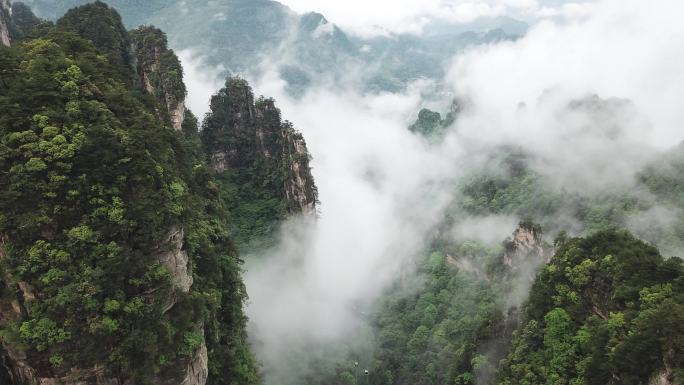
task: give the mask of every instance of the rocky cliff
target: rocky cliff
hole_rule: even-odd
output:
[[[514,232],[512,238],[507,240],[504,245],[505,249],[503,260],[504,264],[512,270],[522,270],[529,274],[530,280],[534,278],[535,273],[533,268],[549,261],[552,254],[552,249],[543,241],[541,228],[537,225],[528,223],[521,223]]]
[[[0,50],[4,73],[0,98],[23,108],[4,112],[0,124],[0,140],[8,151],[0,151],[0,236],[0,385],[178,385],[257,384],[256,366],[247,342],[242,308],[246,293],[240,275],[240,262],[226,229],[226,218],[212,174],[200,156],[199,144],[177,131],[183,119],[185,90],[180,64],[160,31],[147,26],[129,34],[116,11],[99,1],[73,9],[54,25],[46,24],[39,34],[25,36],[27,50]],[[42,65],[25,66],[20,63],[38,60]]]
[[[547,263],[553,254],[553,247],[548,244],[544,241],[541,226],[532,223],[522,222],[514,232],[512,238],[507,239],[504,243],[504,253],[502,259],[503,264],[506,268],[506,273],[509,284],[509,291],[507,297],[507,306],[514,308],[521,306],[527,299],[530,288],[531,288],[539,267]]]
[[[133,62],[140,84],[145,91],[154,96],[158,103],[157,111],[163,118],[168,119],[174,129],[181,130],[186,111],[185,104],[186,88],[183,82],[183,71],[179,60],[173,51],[169,49],[166,36],[161,30],[150,26],[145,26],[137,29],[131,33],[132,41]]]
[[[227,80],[226,87],[221,90],[212,98],[211,111],[204,123],[202,134],[202,140],[212,167],[217,173],[236,172],[247,169],[254,170],[254,176],[284,203],[289,213],[302,213],[312,216],[316,214],[317,192],[309,164],[310,158],[304,138],[288,121],[282,121],[280,111],[276,107],[273,99],[260,98],[256,100],[248,83],[241,79],[233,78]]]
[[[11,8],[9,0],[0,0],[0,44],[6,46],[11,46],[10,30]]]

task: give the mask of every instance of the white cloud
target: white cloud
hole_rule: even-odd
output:
[[[202,56],[193,50],[188,50],[177,51],[177,55],[182,62],[184,73],[184,83],[187,85],[188,93],[186,100],[186,107],[190,109],[201,121],[203,117],[209,110],[211,96],[219,90],[223,85],[223,81],[219,74],[223,72],[223,68],[217,67],[211,67],[204,63]]]
[[[571,22],[559,23],[546,21],[539,24],[518,41],[476,48],[458,57],[451,71],[450,81],[459,95],[471,101],[473,109],[459,124],[461,140],[512,142],[539,154],[543,162],[540,169],[571,187],[584,189],[604,183],[610,185],[630,178],[636,168],[651,158],[653,148],[673,146],[684,138],[681,123],[684,119],[684,109],[680,108],[684,95],[684,75],[680,69],[684,59],[684,30],[681,26],[680,14],[684,14],[684,3],[677,0],[664,0],[657,6],[637,0],[604,0],[593,5],[589,14]],[[597,94],[603,99],[618,98],[629,100],[627,104],[616,100],[609,103],[612,111],[609,115],[586,109],[567,109],[569,101]]]
[[[266,370],[266,383],[289,383],[282,378],[296,370],[289,358],[296,356],[301,360],[311,359],[316,346],[336,347],[351,343],[367,325],[363,315],[369,307],[425,246],[426,236],[441,219],[444,208],[450,200],[450,191],[443,186],[458,174],[458,163],[446,148],[430,148],[407,130],[409,119],[420,106],[420,85],[401,94],[366,95],[322,86],[311,91],[301,100],[292,100],[283,90],[283,83],[275,77],[267,77],[254,85],[258,93],[274,96],[286,119],[292,120],[303,133],[313,157],[313,170],[322,203],[320,219],[314,225],[303,226],[296,221],[285,227],[283,240],[275,250],[247,264],[245,278],[250,297],[248,309],[255,349]],[[306,361],[302,366],[312,368],[313,363]]]
[[[542,16],[561,16],[566,14],[561,10],[566,2],[583,3],[589,0],[563,0],[550,2],[546,0],[324,0],[282,0],[282,2],[298,12],[316,11],[324,14],[327,18],[354,33],[362,35],[370,35],[388,33],[420,33],[423,27],[432,20],[438,20],[459,23],[468,23],[482,17],[508,16],[528,20]]]
[[[592,4],[548,4],[525,1],[463,2],[459,17],[515,9],[523,12],[544,13],[549,17],[518,41],[474,48],[455,59],[447,82],[459,96],[469,100],[468,108],[442,144],[430,147],[410,134],[405,128],[421,104],[421,88],[411,88],[403,94],[364,95],[317,82],[303,99],[293,100],[283,91],[285,84],[272,69],[255,86],[256,92],[275,97],[283,115],[301,130],[314,157],[313,170],[320,193],[322,216],[315,225],[292,222],[276,250],[247,266],[246,281],[251,298],[248,310],[259,359],[263,361],[268,383],[295,383],[278,377],[293,372],[292,352],[306,350],[315,358],[314,346],[343,346],[358,337],[365,324],[363,311],[422,249],[453,195],[453,182],[491,157],[498,145],[516,144],[537,156],[536,169],[569,189],[586,193],[608,186],[630,186],[631,176],[650,158],[656,148],[672,146],[684,138],[682,101],[684,97],[684,29],[679,26],[684,4],[678,0],[662,0],[657,6],[638,0],[605,0]],[[424,16],[444,9],[449,17],[449,4],[437,0],[329,1],[288,0],[325,12],[334,21],[345,20],[361,29],[380,24],[389,30],[410,19],[418,29]],[[464,218],[452,228],[455,239],[474,238],[493,242],[512,231],[515,217]],[[181,53],[189,82],[191,107],[198,112],[206,110],[208,98],[217,88],[214,71],[191,69],[200,62],[189,52]],[[595,93],[607,101],[595,109],[597,100],[586,97]],[[630,222],[633,228],[652,227],[652,222]],[[569,107],[570,101],[584,98],[588,104]],[[652,210],[650,217],[662,216],[662,211]]]

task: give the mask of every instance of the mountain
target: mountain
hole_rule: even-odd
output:
[[[682,340],[684,263],[680,257],[683,225],[681,187],[684,176],[684,149],[681,145],[665,153],[637,173],[635,185],[629,189],[612,189],[601,194],[565,191],[530,169],[535,157],[517,148],[498,147],[484,169],[475,169],[457,185],[454,205],[445,212],[444,226],[416,265],[419,289],[407,294],[401,288],[416,283],[410,279],[400,280],[381,301],[373,317],[376,338],[371,383],[414,384],[454,383],[459,384],[629,384],[670,385],[682,383],[684,344]],[[528,218],[499,246],[479,240],[453,241],[453,227],[465,218],[480,219],[509,216]],[[594,95],[569,102],[568,109],[585,109],[590,117],[606,123],[614,113],[621,114],[631,103],[620,99],[602,99]],[[424,109],[410,131],[434,141],[445,123],[440,114]],[[579,228],[580,237],[567,236],[568,222]],[[545,240],[541,230],[557,235],[551,243]],[[458,120],[461,109],[451,109],[449,119]],[[673,217],[661,224],[662,208]],[[339,371],[353,374],[353,368],[340,364]],[[608,126],[613,136],[618,134],[620,128]],[[650,218],[653,210],[660,211],[658,218]],[[640,237],[626,231],[627,227]]]
[[[193,48],[213,66],[224,65],[225,74],[256,74],[265,57],[271,59],[296,96],[322,77],[334,91],[352,80],[363,84],[366,91],[398,90],[414,79],[440,77],[440,62],[467,45],[515,38],[526,26],[508,18],[479,19],[466,27],[432,23],[421,36],[397,35],[366,38],[350,35],[318,13],[296,14],[277,2],[265,0],[220,0],[204,2],[113,0],[121,15],[105,3],[76,0],[33,0],[43,21],[26,4],[0,1],[0,385],[256,385],[265,380],[280,384],[341,385],[502,385],[525,384],[582,385],[681,385],[684,381],[684,262],[678,257],[684,249],[684,144],[655,155],[625,184],[600,184],[593,170],[554,168],[554,172],[570,171],[575,185],[589,177],[596,191],[559,184],[543,167],[545,152],[498,143],[476,148],[477,156],[459,165],[458,177],[431,183],[421,199],[437,205],[418,251],[400,261],[395,278],[379,297],[350,302],[356,338],[336,340],[334,330],[309,330],[311,317],[333,328],[344,313],[317,314],[312,303],[340,295],[329,282],[339,274],[351,292],[365,284],[343,275],[357,258],[352,247],[320,277],[322,254],[312,269],[294,235],[283,232],[286,253],[276,247],[279,225],[293,217],[317,224],[318,195],[306,141],[273,99],[256,95],[245,77],[229,76],[212,97],[208,114],[200,121],[187,107],[182,64],[173,49]],[[582,130],[593,130],[613,142],[625,134],[616,116],[632,118],[633,104],[630,100],[589,95],[559,103],[558,119],[578,118]],[[242,257],[270,267],[268,279],[250,281],[285,292],[277,314],[293,313],[305,334],[275,316],[247,337]],[[445,114],[423,108],[403,138],[433,155],[447,142],[471,107],[467,101],[455,100]],[[285,344],[264,362],[280,361],[277,368],[261,366],[251,350],[265,340],[291,334],[307,341]],[[398,261],[403,254],[387,240],[375,251]],[[401,219],[389,230],[412,239]],[[372,180],[382,174],[354,167],[352,171]],[[437,188],[451,202],[431,201]],[[427,170],[408,167],[402,179]],[[361,234],[371,227],[346,222]],[[409,209],[400,216],[424,220]],[[308,233],[303,242],[321,246]],[[311,274],[322,286],[307,285]],[[169,37],[151,23],[171,30]]]
[[[321,79],[340,85],[354,84],[370,91],[395,91],[403,89],[410,82],[424,78],[438,80],[443,77],[445,64],[459,51],[469,46],[516,38],[525,32],[525,24],[511,19],[482,20],[472,24],[469,29],[457,24],[434,23],[423,37],[403,34],[365,38],[349,34],[317,13],[298,14],[278,2],[270,0],[220,0],[208,2],[187,2],[172,0],[137,1],[113,0],[109,3],[122,12],[124,22],[130,29],[145,24],[156,25],[168,33],[171,46],[178,50],[190,50],[202,56],[207,66],[222,69],[221,76],[240,75],[244,77],[259,77],[265,68],[275,68],[288,83],[290,92],[295,95],[303,94],[312,81]],[[41,16],[53,19],[75,5],[85,3],[89,0],[32,0],[28,3],[38,9]]]
[[[509,354],[501,363],[500,384],[541,383],[550,381],[573,384],[668,384],[681,383],[684,346],[682,321],[684,317],[684,267],[680,258],[664,260],[653,246],[644,243],[625,232],[606,231],[588,237],[565,240],[557,244],[557,252],[551,262],[542,269],[534,282]]]
[[[257,365],[247,342],[243,305],[246,295],[241,276],[241,262],[236,248],[271,242],[276,225],[290,215],[316,216],[317,191],[309,166],[310,157],[303,137],[281,115],[273,99],[255,98],[246,81],[231,77],[212,99],[211,112],[201,126],[185,105],[186,90],[182,67],[162,30],[148,25],[127,32],[117,11],[100,1],[70,9],[53,24],[37,18],[25,4],[1,2],[0,25],[7,48],[0,49],[2,80],[0,87],[0,175],[6,182],[0,189],[0,329],[0,381],[14,385],[61,384],[189,385],[258,384]]]
[[[138,77],[137,81],[147,93],[154,96],[158,106],[161,106],[161,111],[156,112],[163,117],[168,117],[168,121],[174,129],[181,130],[186,115],[185,100],[187,91],[183,79],[183,71],[180,61],[173,51],[168,48],[166,35],[159,29],[152,27],[140,27],[130,33],[134,56],[134,66]]]
[[[452,383],[461,384],[627,384],[672,385],[682,383],[684,348],[681,326],[684,316],[684,264],[681,258],[668,256],[682,251],[681,185],[684,180],[683,149],[680,145],[640,171],[637,186],[630,191],[618,190],[599,196],[578,196],[556,189],[527,168],[528,157],[517,149],[505,148],[486,170],[473,170],[473,176],[457,187],[461,192],[458,203],[445,213],[445,230],[436,236],[426,253],[416,263],[419,288],[407,294],[402,288],[416,283],[410,279],[400,280],[383,299],[373,315],[377,349],[371,369],[371,383],[414,384]],[[465,217],[480,218],[511,214],[544,222],[544,226],[525,221],[499,247],[477,240],[454,242],[450,232],[455,222]],[[677,217],[665,225],[646,219],[655,205],[663,205]],[[425,110],[417,124],[416,133],[422,135],[422,127],[441,127],[441,115]],[[569,218],[583,225],[582,236],[572,238],[561,230]],[[575,107],[590,105],[597,110],[617,103],[590,98],[570,104]],[[543,239],[542,228],[558,235],[551,243]],[[632,226],[632,217],[650,224],[646,227]],[[353,375],[353,367],[341,365],[336,370]],[[645,242],[624,230],[626,226],[637,232]],[[658,244],[668,253],[664,255],[652,244]]]
[[[279,222],[294,214],[301,214],[313,219],[316,215],[317,191],[309,165],[310,157],[303,136],[295,130],[290,122],[282,121],[280,110],[276,108],[274,100],[261,97],[255,100],[251,88],[245,80],[237,78],[229,78],[224,87],[211,99],[211,110],[202,124],[201,139],[209,164],[216,173],[224,188],[224,201],[234,219],[234,232],[238,245],[244,247],[248,244],[268,243],[273,237],[273,232]]]
[[[219,186],[197,140],[196,124],[188,112],[179,126],[185,93],[181,68],[162,31],[149,27],[127,33],[117,12],[100,1],[70,10],[54,24],[37,23],[35,28],[11,39],[12,47],[0,48],[0,110],[0,176],[4,182],[0,188],[0,327],[2,334],[0,380],[11,385],[60,384],[169,384],[196,385],[237,383],[258,384],[257,366],[246,341],[245,318],[242,308],[246,295],[240,274],[241,262],[233,244]],[[8,19],[7,2],[2,2],[2,31],[13,31],[12,26],[29,24]],[[33,20],[24,13],[21,20]]]

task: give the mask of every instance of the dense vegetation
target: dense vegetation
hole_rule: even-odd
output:
[[[100,52],[107,55],[109,63],[121,72],[123,77],[130,76],[130,70],[131,58],[129,50],[131,39],[124,26],[120,14],[101,1],[96,1],[88,5],[70,9],[64,16],[57,21],[57,25],[63,29],[73,31],[92,43]]]
[[[684,268],[680,258],[663,259],[655,248],[642,242],[625,232],[605,231],[588,237],[563,241],[551,263],[544,267],[534,283],[521,325],[515,335],[511,352],[502,364],[500,384],[601,384],[646,384],[655,375],[661,375],[669,382],[682,384],[684,379]]]
[[[645,238],[660,245],[671,255],[681,252],[684,226],[681,215],[684,179],[683,151],[681,145],[638,173],[632,190],[607,190],[599,194],[583,194],[559,189],[529,166],[530,157],[516,148],[500,148],[499,154],[456,186],[454,205],[445,213],[444,232],[435,239],[431,249],[417,265],[419,289],[408,294],[400,288],[417,284],[402,282],[388,292],[375,313],[376,351],[370,365],[370,382],[374,384],[646,384],[655,374],[672,383],[684,383],[680,372],[682,356],[681,334],[681,264],[678,258],[664,260],[655,248],[615,229],[628,226]],[[502,248],[493,248],[473,242],[451,245],[448,231],[463,215],[481,217],[494,214],[512,215],[538,221],[553,233],[567,228],[584,233],[588,237],[568,240],[561,232],[556,244],[557,254],[548,265],[543,264],[533,288],[520,299],[532,296],[520,315],[513,289],[531,285],[528,279],[515,274],[501,259],[509,244],[505,242]],[[411,130],[430,139],[441,129],[443,120],[439,114],[423,110]],[[633,218],[644,219],[657,207],[663,207],[672,219],[636,226]],[[342,369],[335,377],[340,383],[353,384],[352,369]],[[652,294],[661,302],[645,305],[642,297]],[[453,265],[456,260],[468,260],[463,264]]]
[[[432,111],[428,109],[422,109],[419,113],[416,122],[409,126],[409,130],[414,133],[421,135],[426,138],[431,140],[438,141],[445,134],[446,130],[455,120],[455,112],[449,112],[444,119],[442,117],[440,113]]]
[[[229,238],[219,186],[201,157],[197,141],[165,125],[141,90],[134,87],[128,47],[130,39],[117,13],[100,2],[70,10],[54,27],[42,29],[39,38],[29,38],[11,48],[0,48],[0,215],[3,319],[0,323],[4,348],[23,352],[41,376],[60,377],[74,368],[87,369],[103,365],[108,376],[147,384],[153,378],[172,378],[182,375],[186,364],[205,342],[209,352],[210,384],[257,383],[256,365],[246,342],[245,319],[241,308],[246,294],[240,276],[240,262]],[[178,289],[170,270],[160,263],[161,253],[188,253],[195,282],[189,292]],[[179,230],[184,235],[182,252],[168,237]],[[10,301],[18,301],[22,311],[11,316]]]
[[[302,212],[302,208],[286,194],[288,182],[299,176],[305,180],[302,193],[306,196],[306,201],[314,205],[317,199],[317,193],[309,167],[309,158],[302,135],[295,131],[291,123],[281,119],[280,110],[275,107],[274,100],[261,97],[255,100],[250,86],[245,80],[238,78],[229,78],[224,86],[211,100],[211,110],[202,124],[201,141],[210,163],[218,173],[217,177],[222,182],[222,197],[230,214],[231,233],[240,248],[251,251],[272,245],[274,238],[274,232],[280,222],[290,214]],[[299,165],[294,169],[293,164]]]
[[[475,274],[445,264],[444,254],[435,251],[421,262],[418,273],[424,280],[424,286],[419,292],[409,296],[395,294],[385,301],[377,316],[376,326],[379,330],[378,339],[379,352],[376,356],[377,363],[373,367],[373,383],[398,384],[469,384],[472,377],[469,373],[472,369],[471,360],[478,360],[482,365],[489,364],[484,357],[476,358],[479,341],[490,339],[490,334],[500,333],[491,326],[504,321],[502,298],[499,288],[493,287],[491,281],[483,279]],[[473,244],[465,246],[463,251],[483,254],[494,252]],[[487,368],[475,367],[483,372]]]
[[[544,176],[529,166],[530,157],[519,149],[511,148],[500,148],[498,154],[481,169],[472,171],[469,177],[457,187],[455,195],[460,196],[446,216],[456,218],[464,211],[470,215],[481,216],[495,214],[509,214],[539,222],[549,232],[572,230],[586,233],[617,228],[627,228],[646,240],[660,246],[666,256],[679,255],[684,249],[684,193],[681,188],[684,183],[684,148],[680,145],[640,171],[630,187],[606,189],[596,193],[569,191],[555,186],[548,176]]]
[[[42,24],[50,25],[48,23],[43,21],[37,17],[35,15],[29,7],[23,3],[19,2],[13,2],[11,5],[11,9],[12,13],[10,25],[10,32],[13,41],[20,41],[32,33],[34,28],[36,28]]]

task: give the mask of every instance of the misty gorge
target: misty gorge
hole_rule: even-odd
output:
[[[0,0],[0,385],[684,385],[684,51],[683,2],[674,0],[33,0]]]

